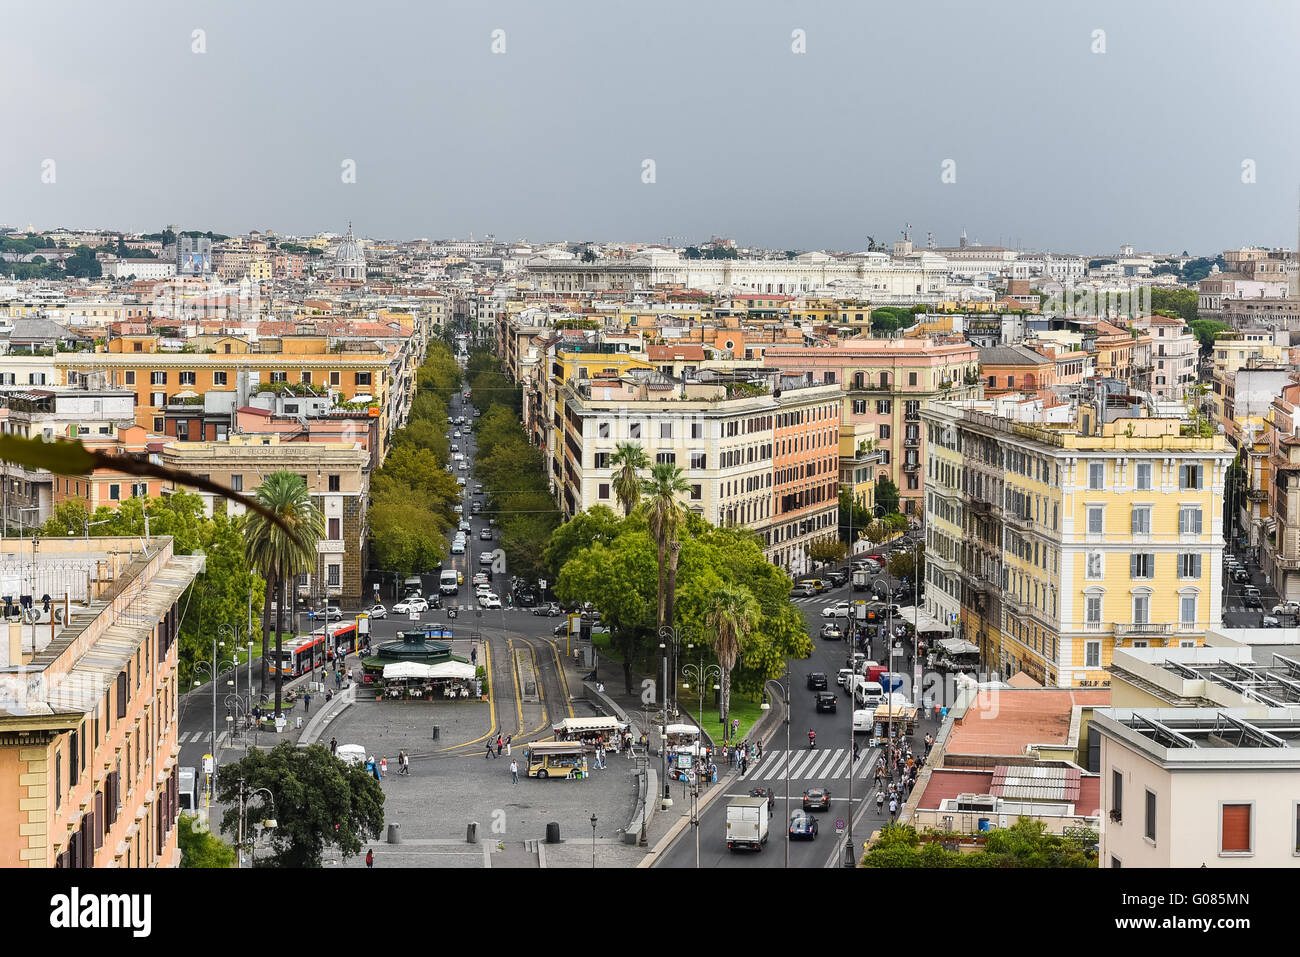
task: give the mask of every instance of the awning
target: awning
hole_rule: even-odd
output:
[[[420,663],[402,661],[404,662],[395,662],[384,666],[383,675],[384,679],[425,678],[430,677],[432,666]]]
[[[978,654],[979,650],[978,646],[964,639],[956,638],[949,638],[936,641],[937,647],[947,654],[952,656]]]

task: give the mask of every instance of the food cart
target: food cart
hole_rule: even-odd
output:
[[[899,738],[912,735],[915,731],[917,708],[895,701],[880,704],[874,714],[874,723],[872,747],[881,747],[891,742],[890,734],[891,729],[895,743]]]
[[[694,725],[684,724],[670,724],[664,730],[664,739],[667,750],[667,780],[689,780],[691,773],[699,767],[707,766],[710,755],[710,748],[701,740],[700,729]]]
[[[584,747],[581,742],[571,741],[535,742],[528,745],[524,751],[526,776],[542,779],[557,777],[568,779],[585,779],[587,772],[587,764]]]
[[[938,670],[949,672],[977,672],[979,665],[979,647],[973,643],[960,638],[943,638],[934,643],[934,650],[930,657],[930,665]]]
[[[607,716],[579,717],[566,718],[552,728],[557,741],[579,741],[589,749],[593,749],[602,743],[610,751],[621,751],[625,742],[625,736],[629,729],[628,724]]]

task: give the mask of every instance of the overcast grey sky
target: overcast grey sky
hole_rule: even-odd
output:
[[[359,0],[176,2],[5,1],[0,30],[0,223],[157,229],[168,223],[235,234],[257,227],[298,234],[354,226],[364,236],[547,239],[706,240],[713,234],[778,248],[864,248],[867,235],[890,241],[910,222],[917,240],[953,244],[962,229],[981,242],[1096,253],[1129,241],[1142,249],[1206,252],[1246,243],[1295,246],[1299,171],[1300,3],[1282,0],[1132,2],[793,0],[438,0],[421,4]],[[795,29],[806,31],[806,54],[791,52]],[[940,182],[943,161],[955,162],[956,183]],[[194,30],[205,30],[206,53],[192,53]],[[341,182],[344,161],[355,161],[356,183]],[[645,159],[654,160],[655,183],[641,182]],[[1245,160],[1255,161],[1255,183],[1242,183]],[[496,29],[504,31],[505,54],[491,52]],[[51,158],[55,182],[42,183],[42,163]],[[1105,53],[1094,53],[1094,30],[1104,30]]]

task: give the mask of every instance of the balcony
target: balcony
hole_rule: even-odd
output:
[[[904,472],[916,472],[920,470],[922,464],[918,461],[904,461],[902,464],[902,468]]]
[[[968,507],[974,512],[981,515],[990,515],[993,508],[991,503],[987,501],[978,499],[973,499],[968,502]]]
[[[920,409],[910,410],[904,412],[904,419],[907,421],[919,421],[921,417]]]
[[[1031,532],[1034,530],[1035,522],[1030,518],[1011,511],[1004,512],[1004,519],[1007,524],[1022,531]]]
[[[1296,570],[1300,570],[1300,556],[1294,557],[1285,557],[1277,554],[1273,559],[1274,564],[1278,569],[1291,571]]]
[[[920,439],[919,437],[905,437],[903,443],[905,447],[914,448],[919,447]]]
[[[990,590],[991,583],[981,574],[964,569],[959,572],[961,577],[971,591],[982,595],[987,594]]]
[[[1114,626],[1115,640],[1121,640],[1134,638],[1138,639],[1169,636],[1174,634],[1174,626],[1169,623],[1128,623],[1116,622]]]
[[[1257,502],[1262,502],[1267,501],[1268,495],[1266,490],[1255,488],[1246,489],[1246,496],[1250,501]]]

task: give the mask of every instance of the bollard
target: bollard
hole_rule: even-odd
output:
[[[392,844],[397,844],[401,843],[400,832],[400,823],[390,823],[388,826],[387,843]]]
[[[470,822],[467,827],[467,843],[477,843],[477,836],[478,822]]]
[[[300,730],[303,726],[303,720],[301,715],[296,718],[296,729]]]
[[[558,822],[548,822],[546,829],[546,843],[551,844],[556,844],[560,843],[560,832]]]
[[[435,741],[439,740],[440,736],[440,727],[437,725],[433,725],[433,732],[432,736]]]

